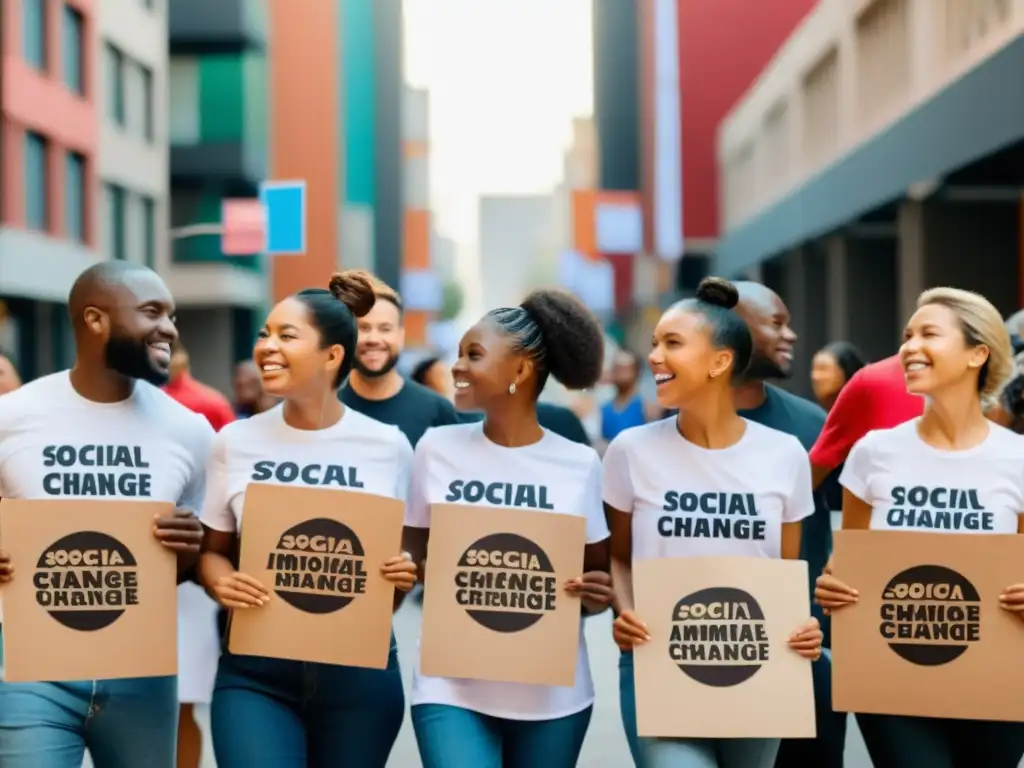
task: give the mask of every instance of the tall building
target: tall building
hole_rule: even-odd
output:
[[[250,357],[256,330],[266,308],[268,289],[265,257],[260,254],[229,256],[222,253],[219,229],[223,199],[257,197],[259,185],[268,175],[269,92],[267,0],[169,0],[170,59],[168,81],[171,203],[167,269],[165,276],[179,305],[179,331],[190,352],[196,374],[219,389],[228,390],[234,362]],[[318,3],[303,4],[295,8],[320,7]],[[129,0],[105,0],[123,4]],[[130,0],[146,5],[148,0]]]
[[[27,379],[69,364],[72,348],[65,304],[73,279],[97,258],[98,223],[97,180],[100,138],[97,99],[99,77],[96,72],[97,12],[101,4],[90,0],[6,0],[2,7],[2,49],[0,163],[0,343]]]
[[[1024,304],[1024,206],[1024,102],[1006,96],[1019,91],[1016,78],[1024,65],[1024,6],[1019,2],[975,2],[912,0],[820,0],[770,61],[765,62],[753,86],[737,102],[719,126],[716,158],[721,190],[719,216],[725,229],[716,247],[715,269],[726,272],[755,271],[785,297],[808,352],[831,339],[849,339],[875,359],[895,352],[900,331],[922,290],[933,285],[953,285],[985,294],[1006,316]],[[807,363],[799,360],[798,381],[806,383]]]

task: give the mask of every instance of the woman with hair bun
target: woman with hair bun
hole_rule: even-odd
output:
[[[904,340],[899,352],[909,394],[925,397],[924,415],[896,427],[868,432],[852,449],[839,479],[843,489],[843,529],[861,529],[951,533],[963,535],[1012,535],[1024,532],[1024,442],[1017,434],[985,418],[983,404],[996,398],[1013,370],[1010,337],[995,306],[979,294],[952,288],[934,288],[922,293],[904,332]],[[856,717],[875,768],[974,768],[1016,768],[1024,755],[1024,724],[1020,723],[860,714]],[[843,583],[828,566],[816,582],[815,599],[829,613],[858,601],[856,586]],[[929,498],[946,497],[950,489],[971,489],[972,509],[926,509],[907,499],[907,488],[927,488]],[[1024,584],[1008,585],[1000,597],[1001,607],[1024,619]]]
[[[218,603],[228,610],[258,610],[274,598],[267,586],[237,569],[235,560],[246,488],[251,481],[277,482],[256,469],[287,461],[304,466],[342,465],[357,475],[363,492],[406,500],[413,449],[397,427],[383,424],[343,406],[336,393],[351,368],[357,341],[357,321],[375,305],[373,286],[360,274],[343,273],[332,276],[329,289],[305,289],[274,306],[256,341],[253,358],[266,393],[282,400],[280,405],[245,420],[233,422],[216,435],[207,472],[206,497],[201,516],[207,534],[198,567],[198,580]],[[210,711],[216,764],[222,768],[327,768],[338,764],[339,757],[349,768],[384,768],[404,717],[404,696],[394,637],[386,670],[376,670],[233,654],[223,649]],[[395,605],[416,582],[416,566],[406,554],[397,554],[379,567],[382,575],[397,587]],[[333,484],[322,475],[317,486],[330,488]]]
[[[611,531],[611,552],[616,611],[614,637],[623,654],[620,670],[620,698],[627,734],[635,734],[635,711],[631,649],[651,640],[642,619],[633,612],[632,563],[640,559],[727,556],[799,559],[802,520],[814,512],[808,455],[796,437],[741,418],[733,403],[731,382],[743,373],[751,358],[753,342],[747,325],[733,309],[739,300],[735,286],[719,277],[702,280],[695,298],[682,300],[666,311],[655,328],[649,361],[656,381],[658,404],[678,411],[677,416],[625,430],[611,442],[604,456],[604,504]],[[773,767],[780,740],[755,738],[715,739],[644,738],[631,744],[637,764],[652,768],[768,768]],[[823,636],[816,619],[811,618],[788,637],[791,650],[814,661],[820,657]],[[680,498],[679,488],[721,499],[723,494],[744,511],[742,515],[720,514],[728,510],[694,509]]]
[[[586,518],[585,572],[563,587],[580,598],[585,615],[605,610],[611,598],[607,543],[608,533],[601,506],[601,463],[595,451],[540,427],[535,404],[550,374],[571,390],[591,387],[601,375],[604,341],[601,328],[588,310],[570,294],[543,290],[530,294],[519,307],[494,309],[467,331],[459,343],[459,357],[452,369],[457,408],[484,412],[484,421],[433,428],[417,443],[407,517],[408,547],[417,563],[425,557],[431,522],[430,504],[452,501],[449,488],[455,480],[531,485],[538,492],[517,507]],[[574,768],[589,724],[594,696],[585,640],[581,626],[574,687],[562,687],[427,677],[416,668],[412,692],[412,719],[424,768]]]

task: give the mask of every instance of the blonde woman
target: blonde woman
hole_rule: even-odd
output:
[[[839,480],[843,487],[843,528],[943,532],[962,534],[1014,535],[1024,530],[1024,439],[984,417],[983,402],[997,396],[1012,370],[1012,353],[1008,334],[996,309],[982,295],[951,288],[935,288],[923,293],[905,330],[900,355],[909,393],[927,397],[923,416],[893,428],[869,432],[851,451]],[[874,768],[1016,768],[1024,753],[1024,724],[865,714],[857,715]],[[910,515],[906,488],[972,488],[982,510],[960,514]],[[856,585],[845,585],[827,569],[817,580],[815,598],[830,613],[857,601]],[[1003,608],[1024,617],[1024,584],[1008,585],[1001,598]]]

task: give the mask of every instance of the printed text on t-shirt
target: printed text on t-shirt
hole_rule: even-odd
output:
[[[703,538],[721,538],[745,540],[764,540],[766,536],[766,521],[759,516],[754,494],[746,493],[714,492],[700,493],[669,491],[664,494],[663,511],[688,513],[683,515],[669,514],[658,519],[658,533],[664,537]]]
[[[892,528],[922,529],[964,531],[993,531],[995,526],[994,513],[987,511],[979,501],[977,489],[961,488],[914,486],[895,486],[891,493],[893,506],[886,513],[886,523]]]
[[[449,484],[445,502],[451,503],[462,501],[472,504],[483,502],[498,506],[553,510],[553,506],[549,500],[548,488],[544,485],[498,482],[486,483],[476,480],[454,480]]]
[[[144,459],[141,445],[47,445],[42,450],[43,466],[54,470],[45,474],[42,481],[43,491],[50,496],[71,496],[150,497],[152,493],[152,475],[147,471],[151,465]]]
[[[299,483],[311,486],[329,486],[347,488],[363,488],[365,483],[358,477],[357,467],[317,463],[301,465],[291,461],[279,462],[265,460],[254,463],[251,479],[257,482],[275,481],[282,484]]]

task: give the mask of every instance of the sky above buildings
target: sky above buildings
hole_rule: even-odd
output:
[[[593,114],[591,0],[405,0],[406,79],[415,87],[426,87],[430,91],[431,196],[439,230],[457,240],[462,259],[475,251],[477,198],[486,193],[534,193],[548,191],[561,180],[563,153],[570,141],[572,117]]]

